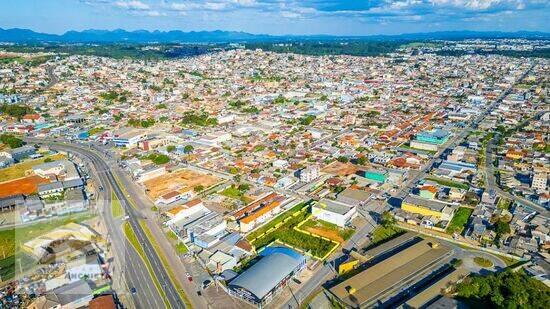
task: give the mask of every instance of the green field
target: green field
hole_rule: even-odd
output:
[[[424,179],[428,180],[433,181],[439,184],[444,186],[451,187],[468,190],[469,189],[469,185],[462,183],[445,179],[440,178],[432,176],[429,176]]]
[[[230,186],[228,187],[219,193],[221,194],[228,197],[235,199],[239,199],[243,196],[243,192],[240,191],[237,187],[233,186]]]
[[[390,240],[404,233],[405,231],[399,227],[393,226],[383,227],[385,226],[380,225],[374,229],[371,235],[371,241],[367,248],[371,248]]]
[[[284,213],[278,216],[266,224],[250,233],[246,236],[247,240],[251,241],[269,230],[274,227],[278,224],[302,209],[303,208],[309,205],[306,203],[300,203]]]
[[[310,215],[308,211],[300,212],[294,211],[299,214],[295,216],[291,214],[280,220],[281,223],[285,218],[290,218],[277,228],[267,233],[260,236],[251,243],[258,249],[259,249],[268,245],[277,240],[293,247],[297,248],[314,256],[319,258],[323,257],[331,251],[335,247],[335,242],[294,229],[305,220],[307,220]]]
[[[15,255],[0,260],[0,281],[4,281],[13,279],[16,273],[25,272],[31,269],[36,265],[37,262],[38,261],[31,256],[22,252],[20,252]]]
[[[453,217],[446,230],[446,233],[451,234],[456,233],[454,232],[461,234],[465,227],[467,223],[469,218],[473,211],[473,209],[465,207],[460,207],[456,212]]]

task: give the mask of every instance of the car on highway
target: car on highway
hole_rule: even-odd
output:
[[[131,294],[136,295],[137,293],[137,289],[134,287],[133,287],[130,289],[131,293]]]
[[[186,272],[186,276],[189,282],[192,282],[193,280],[193,279],[189,272]]]
[[[208,288],[212,283],[212,281],[210,280],[205,280],[202,285],[202,288],[203,290]]]

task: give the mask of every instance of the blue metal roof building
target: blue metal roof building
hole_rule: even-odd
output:
[[[288,281],[305,267],[306,263],[305,257],[290,248],[282,247],[268,247],[261,252],[262,258],[257,262],[230,282],[228,286],[231,294],[258,306],[262,306],[271,301],[278,291],[285,287]]]
[[[474,164],[463,162],[445,160],[439,167],[439,168],[456,172],[461,172],[469,170],[470,171],[475,172],[477,169],[476,165]]]

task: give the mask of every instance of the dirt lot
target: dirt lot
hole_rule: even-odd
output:
[[[340,243],[344,241],[344,239],[339,235],[338,231],[326,229],[321,227],[307,227],[305,230],[311,233],[328,238],[335,241]]]
[[[184,169],[177,171],[149,180],[143,183],[147,189],[148,194],[152,199],[156,199],[161,196],[173,190],[180,191],[189,187],[193,188],[197,186],[202,185],[205,189],[219,182],[219,179],[214,176],[203,174],[193,171]]]
[[[30,176],[28,177],[22,178],[8,182],[0,183],[0,198],[12,195],[20,194],[24,194],[26,195],[36,193],[38,188],[39,184],[47,183],[51,182],[48,179],[42,178],[39,176]]]
[[[341,176],[345,176],[353,174],[357,171],[357,169],[354,164],[348,163],[344,163],[337,161],[335,161],[322,169],[322,172],[335,175]]]

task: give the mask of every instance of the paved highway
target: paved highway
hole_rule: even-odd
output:
[[[94,152],[84,147],[47,140],[35,139],[26,139],[31,143],[46,143],[49,147],[74,153],[88,159],[94,167],[103,186],[107,190],[112,189],[115,195],[121,203],[125,211],[129,218],[128,220],[144,250],[146,257],[150,262],[157,278],[166,294],[167,299],[171,308],[185,308],[184,304],[168,276],[157,254],[142,229],[139,223],[141,216],[134,208],[132,208],[127,196],[122,191],[114,177],[110,167],[105,163],[101,157]],[[120,226],[110,215],[110,207],[106,207],[103,212],[106,220],[105,222],[111,234],[111,240],[116,250],[120,250],[121,246],[125,251],[124,257],[125,261],[120,266],[124,267],[123,271],[129,288],[135,287],[137,292],[134,296],[134,300],[136,307],[143,308],[161,308],[165,307],[164,303],[157,290],[145,266],[133,248],[127,249],[130,245],[122,234]]]

